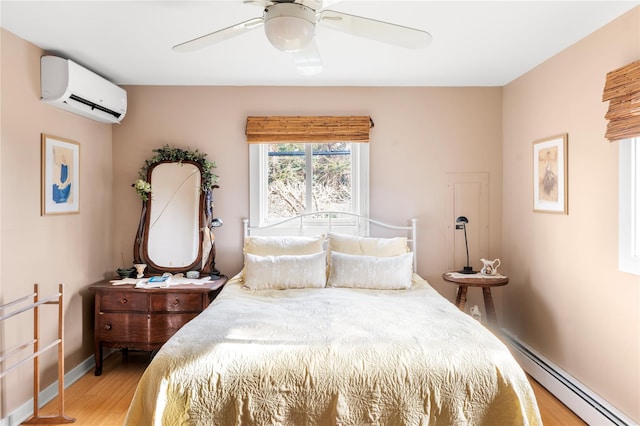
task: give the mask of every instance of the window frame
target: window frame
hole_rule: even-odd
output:
[[[619,271],[640,275],[640,145],[640,138],[630,138],[619,141],[619,239]]]
[[[267,185],[268,175],[268,148],[271,143],[249,144],[250,191],[249,226],[254,227],[262,227],[272,225],[286,219],[267,220],[267,203],[268,189]],[[351,144],[352,192],[352,213],[369,217],[369,162],[370,158],[369,151],[369,144],[346,141]],[[341,232],[349,232],[350,228],[356,229],[355,219],[345,219],[331,222],[339,227]],[[328,223],[328,219],[310,219],[309,221],[322,226]],[[315,143],[324,143],[320,141]],[[309,149],[304,151],[308,153]]]

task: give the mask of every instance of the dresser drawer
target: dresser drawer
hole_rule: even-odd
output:
[[[139,311],[146,312],[148,308],[147,301],[147,296],[145,293],[141,293],[122,291],[111,291],[109,292],[104,292],[100,297],[100,307],[101,311]]]
[[[149,315],[145,313],[99,313],[96,317],[95,331],[97,340],[108,342],[143,342],[148,341],[150,326]]]
[[[177,293],[150,294],[151,312],[200,312],[203,308],[203,298],[207,295],[200,293]]]
[[[154,342],[165,342],[172,336],[183,326],[198,315],[198,313],[193,313],[189,314],[183,313],[179,314],[150,314],[149,332],[150,331],[149,341]]]

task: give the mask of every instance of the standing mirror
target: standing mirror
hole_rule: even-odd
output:
[[[162,268],[193,268],[202,254],[202,217],[200,213],[202,204],[200,187],[201,183],[200,169],[194,164],[188,163],[159,163],[150,169],[150,181],[154,189],[152,198],[147,213],[146,240],[147,244],[143,246],[143,253],[146,247],[147,264]]]
[[[212,233],[212,189],[219,187],[212,183],[218,178],[210,172],[215,164],[204,160],[204,154],[166,147],[156,151],[158,155],[145,163],[140,173],[141,177],[134,185],[143,202],[139,226],[134,247],[134,262],[147,264],[147,273],[153,274],[168,273],[183,273],[189,271],[199,271],[203,274],[217,273],[214,268],[215,254],[214,237]],[[145,171],[147,180],[141,179]]]

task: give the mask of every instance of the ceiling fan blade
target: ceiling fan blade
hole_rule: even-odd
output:
[[[325,10],[320,13],[318,22],[325,26],[337,30],[364,37],[385,43],[415,49],[427,47],[430,44],[432,37],[428,32],[421,30],[390,23],[348,14],[329,10]]]
[[[172,47],[172,49],[177,52],[189,52],[201,49],[210,45],[230,38],[244,33],[259,27],[264,23],[264,19],[262,17],[258,17],[243,22],[199,37],[179,44]]]
[[[292,53],[298,73],[302,75],[315,75],[321,73],[323,70],[323,66],[319,51],[315,42],[313,39],[308,46],[302,50]]]
[[[317,0],[321,2],[321,7],[318,9],[317,10],[329,8],[330,7],[337,3],[339,3],[344,0]]]

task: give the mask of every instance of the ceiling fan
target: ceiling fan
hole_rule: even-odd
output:
[[[323,70],[321,58],[314,39],[316,22],[332,29],[402,47],[416,49],[429,46],[432,36],[426,31],[363,17],[330,10],[322,10],[322,0],[246,0],[247,3],[264,7],[263,15],[213,32],[173,46],[175,52],[188,52],[197,50],[247,32],[264,25],[265,34],[272,45],[281,51],[292,53],[298,70],[303,75],[317,74]]]

